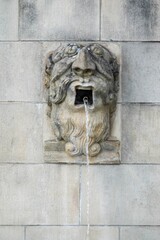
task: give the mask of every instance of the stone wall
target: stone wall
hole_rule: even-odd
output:
[[[43,142],[45,134],[44,130],[46,122],[44,119],[46,103],[43,97],[43,86],[42,75],[45,57],[47,52],[62,43],[68,41],[101,41],[108,42],[113,41],[121,46],[122,54],[121,92],[123,96],[118,100],[121,107],[121,165],[113,166],[100,166],[96,165],[90,167],[90,240],[159,240],[160,232],[160,136],[160,68],[159,64],[160,40],[160,4],[158,0],[48,0],[0,0],[0,117],[0,240],[56,240],[85,239],[86,231],[86,167],[75,165],[57,165],[43,163]]]

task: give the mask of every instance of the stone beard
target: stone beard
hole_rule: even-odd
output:
[[[68,154],[72,156],[86,154],[86,121],[85,108],[83,100],[86,96],[88,100],[89,134],[89,156],[96,156],[101,150],[101,143],[107,140],[110,136],[112,120],[112,116],[116,108],[117,94],[119,86],[118,79],[119,67],[115,58],[109,50],[98,44],[89,44],[85,46],[78,44],[68,44],[68,45],[55,52],[50,53],[47,59],[45,74],[45,83],[48,93],[48,101],[51,111],[51,121],[57,141],[65,141],[65,149]]]

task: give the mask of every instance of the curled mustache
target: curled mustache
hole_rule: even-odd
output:
[[[62,102],[63,102],[63,101],[65,98],[67,94],[67,90],[69,86],[69,85],[75,81],[77,81],[77,77],[73,78],[75,77],[68,77],[66,78],[60,81],[62,82],[58,84],[60,85],[54,87],[50,93],[49,97],[49,101],[52,103],[58,104]]]
[[[52,103],[58,104],[62,102],[65,98],[67,94],[68,86],[69,88],[70,84],[76,81],[81,82],[81,78],[76,76],[76,75],[71,74],[68,76],[66,76],[66,78],[61,79],[57,86],[55,82],[53,82],[53,86],[51,85],[50,93],[49,97],[49,101]],[[92,82],[97,81],[97,78],[95,76],[91,76],[89,80],[87,80]]]

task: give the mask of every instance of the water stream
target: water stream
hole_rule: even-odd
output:
[[[86,97],[83,98],[85,108],[86,120],[86,157],[87,173],[86,177],[87,191],[87,211],[86,209],[87,217],[87,227],[86,236],[86,240],[89,240],[90,236],[90,218],[89,220],[90,216],[90,179],[89,181],[90,174],[89,169],[90,171],[89,166],[89,122],[88,105],[88,98]]]

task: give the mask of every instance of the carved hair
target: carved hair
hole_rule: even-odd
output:
[[[53,103],[58,104],[62,102],[66,98],[67,90],[70,84],[77,79],[69,72],[65,79],[62,75],[67,74],[69,69],[70,69],[78,54],[84,46],[75,44],[68,44],[67,46],[57,50],[58,51],[50,52],[47,58],[45,69],[45,85],[48,90],[49,95],[48,102],[50,106],[52,102]],[[109,50],[102,46],[98,44],[89,44],[86,49],[88,55],[90,59],[94,63],[96,67],[96,71],[103,75],[106,79],[112,81],[109,98],[112,103],[112,106],[111,112],[113,112],[115,107],[113,107],[116,104],[113,104],[117,99],[117,93],[119,89],[119,83],[118,78],[119,70],[119,66],[116,59]],[[57,83],[58,80],[58,85]]]
[[[85,91],[90,91],[93,105],[90,109],[89,116],[90,129],[89,136],[89,155],[93,157],[97,155],[100,152],[101,148],[100,144],[108,139],[110,135],[111,125],[111,117],[116,108],[117,97],[117,93],[119,89],[119,83],[118,79],[119,71],[119,66],[116,59],[110,51],[103,46],[94,43],[83,46],[79,44],[70,44],[55,51],[50,53],[47,58],[45,69],[45,85],[48,92],[48,102],[51,112],[51,120],[53,129],[58,140],[64,140],[66,144],[65,147],[66,151],[72,156],[85,154],[86,136],[85,115],[83,101],[81,106],[76,106],[77,92],[82,94],[81,97]],[[52,111],[53,104],[57,106]]]

